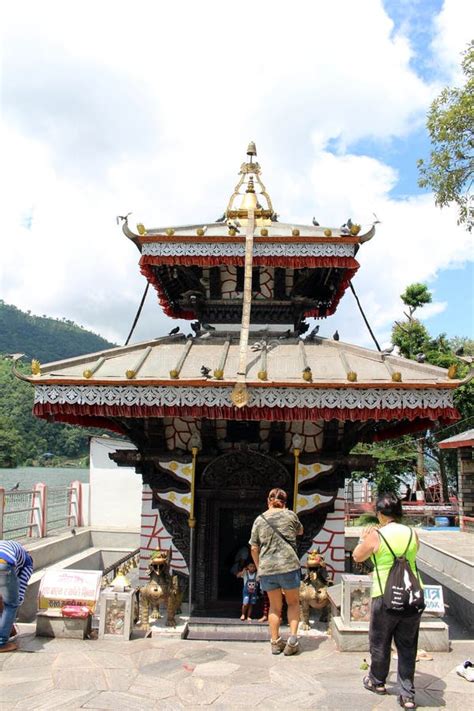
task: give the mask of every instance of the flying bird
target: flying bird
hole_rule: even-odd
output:
[[[336,330],[333,335],[333,339],[336,341],[338,341],[340,340],[340,336],[339,335],[338,330]]]
[[[315,226],[320,226],[320,224],[313,215],[312,222],[312,224]]]
[[[426,355],[423,353],[421,352],[416,355],[416,361],[419,363],[424,363],[426,360]]]
[[[318,323],[312,330],[307,337],[307,339],[305,340],[312,341],[313,341],[318,333],[320,328],[320,326]]]
[[[175,328],[171,329],[171,331],[169,333],[170,337],[171,336],[178,334],[180,330],[180,326],[176,326]]]
[[[203,377],[208,378],[210,377],[211,369],[203,365],[201,368],[201,373]]]

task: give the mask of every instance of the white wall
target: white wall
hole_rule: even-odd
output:
[[[109,526],[114,528],[140,530],[142,498],[142,478],[132,467],[119,467],[107,456],[119,449],[136,450],[134,445],[126,441],[105,437],[92,437],[90,444],[90,526]]]

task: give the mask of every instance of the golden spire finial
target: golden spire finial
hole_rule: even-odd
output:
[[[236,186],[227,206],[226,215],[227,219],[247,219],[249,209],[253,209],[257,220],[257,224],[270,224],[270,220],[273,218],[274,212],[270,198],[260,177],[261,168],[258,162],[253,162],[253,158],[257,155],[257,151],[255,142],[251,141],[248,145],[246,153],[250,161],[242,163],[239,173],[240,179]],[[267,204],[265,208],[260,204],[256,194],[255,181],[257,185],[258,192],[264,199]],[[243,198],[240,207],[235,206],[236,201],[239,196]],[[245,187],[245,194],[239,191]]]

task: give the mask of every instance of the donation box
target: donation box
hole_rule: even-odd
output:
[[[341,579],[342,590],[341,601],[341,617],[343,625],[357,629],[363,630],[368,629],[370,620],[371,592],[372,582],[371,576],[366,575],[342,574]]]
[[[119,639],[126,640],[130,639],[133,623],[135,590],[132,589],[121,592],[114,591],[112,587],[102,590],[100,597],[100,611],[99,638],[110,639]]]

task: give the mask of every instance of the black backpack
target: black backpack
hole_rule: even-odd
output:
[[[397,613],[422,613],[425,607],[424,596],[423,590],[417,577],[413,572],[407,559],[406,555],[412,540],[413,532],[410,528],[410,535],[408,543],[404,553],[400,556],[396,556],[386,539],[380,531],[378,532],[393,557],[393,563],[388,575],[385,588],[383,591],[383,597],[384,607],[386,611]],[[378,568],[374,557],[374,563],[380,589],[382,590]]]

